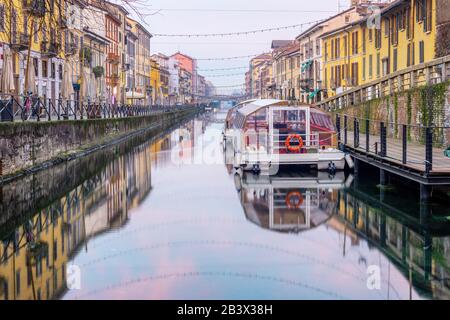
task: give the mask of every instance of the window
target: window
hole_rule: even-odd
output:
[[[334,60],[334,45],[335,47],[334,43],[334,39],[332,39],[331,42],[331,60]]]
[[[56,70],[55,65],[55,64],[53,61],[51,64],[51,79],[55,79]]]
[[[20,270],[17,270],[16,273],[16,294],[17,296],[20,295],[21,288],[21,284],[20,282],[21,278],[20,274]]]
[[[365,80],[366,76],[366,59],[367,58],[363,57],[363,63],[362,61],[363,66],[361,67],[363,67],[362,74],[362,79]]]
[[[56,239],[54,242],[53,253],[53,259],[54,261],[57,260],[58,254],[58,247]]]
[[[358,63],[352,63],[352,73],[351,86],[357,86],[359,82],[358,75],[359,70],[358,65]]]
[[[393,51],[393,72],[396,72],[398,67],[398,51],[396,47]]]
[[[358,33],[357,31],[352,33],[352,54],[354,55],[358,54]]]
[[[343,37],[344,47],[344,56],[347,57],[348,55],[348,37],[346,36]]]
[[[385,37],[388,37],[389,36],[390,28],[389,22],[389,18],[388,18],[384,20],[384,33]]]
[[[377,49],[381,49],[382,44],[381,33],[381,29],[377,29],[375,32],[375,48]]]
[[[380,75],[381,67],[381,62],[380,53],[377,53],[377,67],[376,65],[377,71],[377,76],[379,79]]]
[[[42,77],[44,78],[48,77],[48,64],[47,60],[42,60]]]
[[[365,27],[362,31],[362,52],[365,53],[366,51],[366,31]]]
[[[397,20],[398,22],[397,15],[396,17],[395,15],[391,17],[391,44],[393,45],[397,45],[398,43],[398,25]]]
[[[406,11],[406,26],[407,38],[410,39],[411,39],[412,35],[411,22],[411,16],[410,18],[411,13],[409,7]]]
[[[425,59],[424,56],[425,50],[424,45],[424,41],[420,41],[419,44],[419,63],[424,63]]]
[[[369,42],[372,42],[373,40],[373,30],[371,29],[369,29],[368,34]]]
[[[6,31],[5,30],[5,6],[4,4],[0,4],[0,32]]]
[[[411,43],[408,43],[407,48],[407,67],[411,66]]]
[[[28,34],[28,16],[25,14],[23,14],[23,29],[25,34]]]
[[[12,11],[11,28],[10,32],[12,33],[12,42],[15,43],[17,42],[17,12],[14,8]]]
[[[429,32],[431,31],[432,23],[432,0],[425,0],[425,5],[424,9],[427,11],[423,14],[424,20],[424,32]]]
[[[33,65],[35,73],[35,77],[36,77],[40,76],[38,74],[38,60],[37,58],[33,58]]]
[[[387,76],[385,75],[389,74],[389,62],[388,58],[384,58],[382,61],[382,76]]]
[[[33,39],[34,43],[38,43],[39,40],[38,35],[38,31],[39,27],[38,26],[38,22],[36,21],[34,21],[33,32]]]
[[[338,59],[340,58],[340,38],[338,38],[337,40],[336,38],[335,45],[335,58]]]
[[[373,56],[371,55],[369,55],[369,78],[372,78],[373,76]]]

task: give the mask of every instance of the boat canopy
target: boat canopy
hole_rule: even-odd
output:
[[[261,109],[275,105],[280,106],[288,106],[289,102],[284,100],[270,99],[266,99],[262,100],[257,100],[249,104],[248,104],[237,110],[237,114],[234,120],[233,126],[241,130],[244,126],[246,117],[256,112]]]
[[[234,114],[235,114],[238,109],[244,106],[257,100],[258,99],[252,99],[244,101],[243,101],[237,104],[228,110],[226,118],[226,127],[227,129],[231,127],[232,123],[232,119]]]

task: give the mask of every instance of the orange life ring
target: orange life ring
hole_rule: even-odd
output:
[[[298,134],[292,134],[288,136],[285,142],[285,145],[288,150],[292,152],[299,152],[303,146],[304,144],[302,137]],[[295,146],[291,145],[291,140],[293,139],[297,139],[299,143],[299,144]]]
[[[288,193],[285,200],[286,204],[289,209],[298,209],[303,203],[303,197],[301,193],[297,191],[293,191]],[[297,200],[295,201],[293,203],[293,200]]]

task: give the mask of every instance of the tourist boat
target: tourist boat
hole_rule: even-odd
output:
[[[345,154],[337,148],[337,133],[330,115],[310,105],[289,105],[288,101],[268,99],[247,102],[234,110],[235,114],[230,117],[228,124],[230,128],[226,135],[232,142],[234,157],[234,167],[258,172],[284,165],[300,165],[315,166],[319,170],[335,171],[345,169]]]
[[[312,173],[281,174],[276,176],[255,175],[244,172],[235,173],[235,184],[242,207],[248,220],[262,228],[273,231],[287,233],[297,233],[313,229],[327,222],[332,217],[336,210],[339,189],[345,188],[347,183],[343,172],[338,172],[332,177],[324,172]]]

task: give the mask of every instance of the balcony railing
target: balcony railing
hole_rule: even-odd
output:
[[[118,55],[114,53],[110,53],[112,52],[108,53],[107,58],[107,62],[115,64],[119,64],[120,63],[120,59]]]
[[[49,42],[45,41],[42,41],[41,44],[41,54],[49,58],[55,57],[58,55],[59,45],[54,41]]]
[[[29,47],[30,42],[30,38],[29,34],[25,33],[20,33],[19,37],[13,37],[11,45],[12,49],[16,51],[20,51],[27,50]]]
[[[37,17],[44,17],[46,12],[46,4],[45,0],[22,0],[22,4],[23,10],[26,14],[31,15]]]

